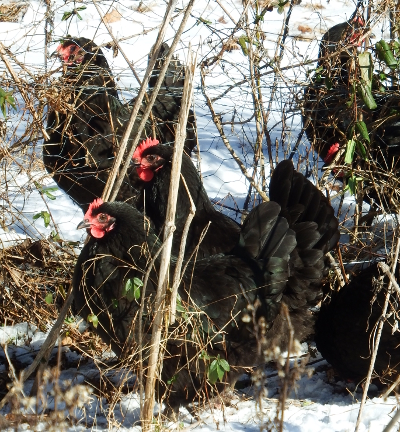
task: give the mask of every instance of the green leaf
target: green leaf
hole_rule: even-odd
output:
[[[65,323],[68,324],[73,324],[75,321],[74,317],[66,317],[64,320]]]
[[[219,354],[212,362],[209,367],[208,374],[209,379],[212,384],[215,384],[218,379],[221,383],[224,376],[225,372],[227,372],[231,369],[228,363],[225,359],[221,359]]]
[[[6,99],[7,103],[12,106],[12,107],[15,111],[17,108],[16,109],[15,99],[11,96],[7,96]]]
[[[34,184],[40,194],[45,195],[50,199],[53,200],[57,199],[56,198],[51,192],[59,190],[58,189],[58,187],[46,187],[46,188],[36,181],[34,181]]]
[[[208,377],[211,383],[211,384],[215,384],[219,378],[217,368],[218,370],[218,366],[217,359],[215,359],[210,365],[208,372]]]
[[[357,140],[356,141],[357,148],[362,158],[367,161],[368,160],[367,155],[367,153],[363,143],[361,141]]]
[[[97,328],[98,324],[98,317],[94,314],[89,314],[87,318],[87,322],[92,324],[94,328]]]
[[[76,11],[76,15],[80,21],[81,19],[82,21],[82,19],[81,15],[77,12]]]
[[[50,199],[52,200],[56,200],[56,196],[55,196],[48,191],[46,190],[43,191],[46,196]]]
[[[278,4],[278,9],[277,7],[278,14],[282,14],[284,12],[284,8],[287,3],[289,3],[289,0],[285,0],[287,1],[280,1]]]
[[[72,16],[73,13],[71,12],[64,12],[64,13],[62,17],[61,21],[65,21]]]
[[[397,67],[397,62],[389,45],[385,40],[380,40],[382,41],[377,42],[375,46],[378,57],[380,60],[384,61],[389,68],[394,69]]]
[[[45,302],[49,305],[53,304],[53,295],[52,293],[48,293],[45,297]]]
[[[198,18],[196,25],[200,25],[198,24],[203,23],[207,25],[213,24],[212,23],[212,21],[210,21],[200,17],[201,18]]]
[[[377,105],[372,94],[372,87],[373,67],[373,63],[372,58],[370,53],[365,52],[358,55],[358,60],[360,68],[361,76],[358,88],[365,103],[369,109],[376,109]]]
[[[351,164],[353,161],[354,153],[356,144],[355,140],[351,139],[347,142],[345,157],[345,163],[347,164]]]
[[[365,83],[366,82],[361,81],[358,87],[360,91],[363,100],[367,107],[371,110],[377,109],[377,105],[372,93],[371,87]]]
[[[45,227],[47,228],[50,223],[50,214],[46,211],[42,211],[42,215],[44,222]]]
[[[244,55],[247,56],[248,56],[248,51],[246,39],[247,39],[245,35],[242,35],[238,40],[238,42],[241,48]]]
[[[356,193],[357,186],[357,182],[363,180],[363,178],[361,177],[356,177],[353,175],[347,179],[347,184],[345,189],[344,190],[344,191],[349,190],[352,195],[355,195]]]
[[[135,277],[134,278],[130,278],[126,280],[122,295],[127,297],[127,300],[130,302],[134,300],[139,300],[141,295],[141,291],[140,289],[143,285],[143,283],[139,278]]]
[[[230,371],[230,367],[228,362],[224,359],[220,359],[219,363],[221,367],[224,371],[228,372]]]
[[[40,218],[43,218],[44,224],[46,228],[49,226],[50,222],[50,214],[46,211],[41,211],[41,212],[36,214],[33,216],[33,220],[36,220]]]
[[[356,126],[362,137],[364,139],[369,142],[370,142],[370,140],[367,127],[365,123],[362,121],[358,121],[357,123],[356,121]]]
[[[200,353],[199,358],[205,360],[203,361],[207,361],[211,359],[206,351],[204,351],[204,350]]]
[[[118,300],[115,298],[113,298],[112,301],[112,306],[115,310],[118,306]]]
[[[170,385],[172,385],[176,380],[177,378],[175,374],[171,379],[167,380],[167,384]]]
[[[58,241],[62,240],[61,239],[59,235],[56,231],[52,231],[50,235],[52,240],[57,242]]]
[[[347,186],[351,194],[354,195],[356,194],[356,190],[357,182],[355,177],[353,176],[351,176],[348,180]]]

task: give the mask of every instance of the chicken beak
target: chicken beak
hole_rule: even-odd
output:
[[[87,220],[89,219],[85,219],[79,223],[76,229],[90,229],[91,227],[91,223]]]

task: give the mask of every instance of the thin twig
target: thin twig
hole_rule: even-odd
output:
[[[270,200],[267,196],[255,182],[252,177],[247,171],[245,166],[230,144],[228,139],[225,134],[219,116],[215,112],[212,103],[205,90],[205,82],[204,77],[205,75],[203,65],[201,69],[201,74],[202,90],[206,100],[208,106],[212,115],[213,120],[219,132],[223,142],[232,156],[235,161],[238,165],[243,174],[250,183],[265,202]]]
[[[290,355],[292,350],[294,334],[294,329],[290,317],[289,310],[286,304],[282,303],[281,309],[281,313],[284,317],[287,322],[289,335],[289,339],[287,349],[287,356],[285,366],[285,375],[281,391],[280,404],[281,404],[280,411],[279,428],[279,432],[283,432],[284,425],[284,421],[285,401],[287,396],[289,375],[290,367]]]
[[[400,374],[395,381],[386,391],[381,397],[382,399],[386,401],[386,400],[389,395],[400,383]]]
[[[140,138],[142,130],[143,130],[157,96],[166,72],[171,59],[182,34],[184,30],[195,0],[190,0],[187,6],[181,23],[176,33],[167,56],[159,73],[159,76],[152,92],[150,100],[142,117],[142,120],[138,128],[137,136],[133,140],[122,168],[110,194],[110,201],[114,200],[118,192],[131,162],[132,157]],[[126,130],[121,142],[121,147],[126,147],[128,139],[136,117],[137,113],[134,116],[134,111],[138,110],[141,104],[136,104],[140,101],[137,100]],[[116,173],[122,161],[124,152],[120,150],[117,159],[114,163],[113,168]],[[148,70],[153,68],[152,60],[153,60],[153,55],[149,63]],[[142,87],[146,80],[146,74],[142,85]],[[159,39],[157,39],[156,46],[158,46]],[[174,4],[177,0],[173,0]],[[154,56],[156,60],[158,56]],[[110,182],[114,182],[113,178]]]
[[[118,153],[115,159],[101,198],[105,201],[113,201],[117,194],[128,169],[128,165],[125,163],[118,176],[118,172],[121,165],[136,118],[140,109],[147,90],[148,82],[158,57],[159,51],[171,18],[172,12],[177,0],[170,0],[166,10],[162,26],[159,31],[158,36],[151,55],[145,75],[125,130],[120,143]],[[157,81],[156,87],[153,92],[151,100],[142,119],[136,136],[128,153],[127,159],[129,163],[136,147],[157,95],[164,76],[160,70],[160,75]],[[169,63],[166,58],[165,63]],[[172,46],[170,51],[173,51]]]
[[[170,324],[174,324],[176,317],[176,311],[177,295],[180,282],[181,278],[181,271],[184,258],[184,254],[186,246],[186,241],[190,226],[196,212],[196,208],[185,180],[181,173],[181,178],[184,185],[190,201],[190,210],[186,221],[184,227],[182,234],[182,240],[181,240],[179,253],[175,268],[173,279],[171,292],[170,315]]]
[[[168,199],[164,232],[164,241],[167,243],[162,252],[157,291],[155,299],[155,316],[153,321],[148,368],[148,374],[146,378],[145,397],[144,407],[141,416],[143,431],[150,430],[154,407],[154,402],[156,375],[160,351],[161,334],[163,323],[164,302],[167,288],[169,269],[171,259],[171,255],[173,236],[175,229],[175,218],[183,151],[186,135],[186,125],[190,107],[193,84],[193,79],[194,67],[187,67],[185,71],[185,80],[182,101],[177,128],[171,171],[171,176]]]
[[[29,109],[37,125],[39,125],[46,140],[49,140],[49,136],[41,121],[38,117],[36,110],[27,96],[22,84],[22,83],[17,74],[12,67],[6,56],[6,51],[4,45],[0,41],[0,56],[5,64],[15,83],[26,105]]]
[[[143,395],[144,391],[143,380],[143,339],[142,320],[145,304],[146,297],[146,293],[149,277],[155,263],[159,255],[167,244],[168,237],[161,245],[147,266],[147,270],[144,277],[142,291],[140,309],[139,314],[138,333],[138,337],[139,363],[140,367],[139,374],[139,386],[140,402],[140,406],[141,412],[143,409]],[[172,235],[172,232],[169,234]]]
[[[395,425],[400,419],[400,409],[398,409],[395,414],[392,418],[391,420],[388,424],[383,431],[384,432],[390,432]]]

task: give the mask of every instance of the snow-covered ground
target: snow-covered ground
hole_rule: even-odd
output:
[[[51,191],[56,199],[48,199],[40,193],[34,181],[46,188],[54,187],[52,180],[40,167],[40,161],[28,173],[18,169],[18,162],[9,166],[1,180],[2,208],[10,208],[20,216],[0,226],[1,250],[18,239],[49,237],[54,229],[52,222],[45,228],[43,218],[32,219],[42,211],[50,211],[62,238],[68,240],[81,240],[82,233],[74,229],[83,216],[81,212],[61,190]],[[286,401],[284,419],[284,430],[294,432],[350,431],[354,429],[362,393],[353,384],[331,380],[327,363],[321,357],[313,360]],[[222,409],[218,406],[201,411],[195,419],[183,408],[179,424],[165,424],[166,430],[239,431],[275,430],[268,421],[274,421],[276,404],[279,397],[280,380],[273,368],[265,369],[265,393],[255,396],[251,387],[239,392],[229,405]],[[200,88],[200,78],[197,72],[194,103],[196,112],[201,156],[201,172],[209,196],[231,206],[242,206],[248,190],[248,184],[221,140],[213,123]],[[147,64],[147,55],[156,38],[165,8],[165,2],[125,0],[120,2],[106,1],[96,2],[102,14],[106,14],[114,36],[121,40],[120,45],[141,77]],[[356,6],[349,0],[304,1],[294,7],[281,68],[317,58],[319,39],[328,28],[349,18]],[[44,2],[31,0],[21,22],[0,24],[1,42],[16,56],[12,67],[25,78],[32,82],[17,62],[24,64],[33,75],[60,67],[55,58],[47,57],[45,66],[44,35],[46,6]],[[197,0],[177,52],[181,60],[185,61],[189,44],[198,52],[198,61],[203,60],[220,43],[216,31],[225,36],[229,35],[243,10],[241,1]],[[138,394],[133,391],[114,404],[93,394],[81,395],[86,401],[83,408],[71,414],[77,424],[68,423],[66,429],[71,431],[98,430],[140,430]],[[301,128],[301,118],[288,103],[290,92],[298,93],[306,78],[305,72],[314,66],[310,66],[287,69],[279,80],[269,119],[271,141],[284,139],[289,149],[293,148]],[[255,122],[238,123],[251,117],[253,111],[251,94],[244,83],[217,101],[215,106],[225,123],[235,118],[236,126],[225,125],[225,131],[234,148],[248,167],[253,163],[249,144],[255,136]],[[48,53],[54,51],[59,39],[67,34],[83,36],[92,39],[99,45],[112,39],[102,22],[94,3],[85,3],[86,9],[79,11],[82,20],[75,16],[62,22],[63,14],[83,4],[55,0],[53,5],[54,17],[53,42],[48,48]],[[30,364],[45,337],[40,330],[25,323],[0,328],[0,343],[8,345],[9,358],[25,366]],[[224,54],[224,62],[209,67],[206,79],[207,91],[212,98],[222,94],[228,87],[248,75],[248,63],[239,49]],[[63,346],[64,363],[68,366],[59,375],[65,391],[97,377],[99,371],[92,361],[83,360],[73,349]],[[397,407],[397,399],[372,397],[364,409],[360,431],[383,431]],[[134,96],[139,86],[121,54],[114,57],[112,51],[103,48],[123,94],[128,99]],[[275,9],[266,13],[263,23],[266,56],[272,58],[285,15]],[[23,134],[24,122],[17,123],[23,104],[20,100],[19,111],[9,116],[6,123],[9,131],[16,131],[16,135]],[[166,40],[171,42],[182,16],[182,3],[178,2],[175,18],[167,30]],[[273,77],[272,73],[262,78],[264,105],[268,103]],[[8,361],[2,352],[0,356],[0,373],[7,369]],[[378,38],[387,31],[384,24],[379,24],[374,31]],[[49,408],[55,405],[50,383],[47,393]],[[44,425],[26,426],[20,430],[47,430]],[[16,138],[8,134],[0,144],[5,147]],[[307,144],[304,137],[297,155],[304,155]],[[286,124],[282,135],[282,111],[286,111]],[[5,65],[0,61],[0,76],[6,73]],[[33,382],[28,380],[24,388],[28,394]],[[344,205],[351,206],[354,199],[347,197]],[[37,146],[34,150],[40,159],[41,149]],[[115,383],[122,377],[118,375],[111,378]],[[283,158],[283,151],[280,147],[278,157]]]

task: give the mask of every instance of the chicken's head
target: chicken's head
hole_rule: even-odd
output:
[[[82,64],[86,53],[86,51],[73,41],[69,40],[59,45],[56,50],[59,56],[63,63],[67,65],[78,64]]]
[[[137,168],[137,172],[141,180],[146,181],[150,181],[154,178],[154,173],[160,169],[161,169],[165,162],[165,159],[161,156],[155,153],[156,146],[160,142],[156,139],[147,138],[139,144],[135,151],[133,155],[133,162]]]
[[[84,217],[84,220],[79,223],[76,229],[81,229],[86,228],[91,235],[96,238],[102,238],[106,233],[110,231],[114,228],[116,219],[108,214],[102,211],[102,207],[103,201],[100,197],[91,203]]]

